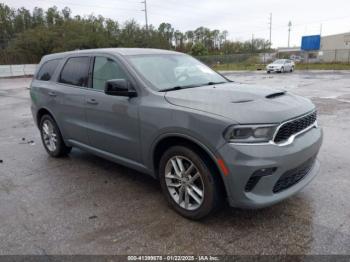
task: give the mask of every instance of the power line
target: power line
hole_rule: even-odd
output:
[[[166,1],[166,2],[159,3],[155,4],[151,4],[152,9],[151,14],[156,14],[162,17],[164,17],[164,12],[170,13],[177,16],[182,15],[180,16],[185,16],[189,19],[204,20],[205,18],[201,13],[208,9],[200,8],[197,4],[196,6],[183,3],[182,2],[180,6],[178,3],[174,3]],[[222,16],[226,15],[232,17],[232,12],[228,12],[220,11],[220,16]],[[261,21],[263,18],[256,19],[256,17],[252,17],[249,21]],[[160,8],[161,12],[162,13],[154,13],[153,9],[159,10]],[[179,8],[184,8],[187,10],[179,10]],[[211,10],[207,10],[211,12],[213,11]],[[187,6],[188,8],[185,7]],[[198,14],[193,14],[196,13]],[[236,21],[239,22],[241,21]]]
[[[55,4],[58,4],[65,5],[69,7],[70,5],[73,6],[87,7],[90,8],[107,9],[111,10],[116,8],[112,6],[108,6],[92,5],[85,4],[71,3],[71,2],[69,3],[61,1],[53,0],[35,0],[34,2],[36,1],[51,2]],[[135,9],[122,8],[118,8],[118,10],[130,12],[135,12]]]
[[[343,19],[350,18],[350,16],[346,16],[342,17],[337,17],[321,20],[316,20],[304,23],[294,24],[293,26],[295,27],[307,25],[318,23],[326,22],[330,21],[339,20]],[[276,29],[281,30],[285,30],[286,27],[288,27],[288,25],[282,25],[280,26],[274,26],[274,30]],[[248,30],[244,30],[246,31],[242,31],[230,32],[230,34],[241,34],[248,33]],[[255,29],[254,33],[265,32],[269,30],[269,29],[264,28],[266,29],[256,30]]]
[[[49,2],[56,4],[60,4],[68,6],[78,6],[90,8],[103,9],[113,10],[116,7],[110,6],[91,5],[85,4],[80,4],[76,3],[53,0],[29,0],[34,2],[38,1]],[[316,20],[304,23],[296,24],[292,25],[295,27],[311,24],[318,23],[322,23],[330,21],[348,18],[350,17],[349,15],[341,17],[336,17],[315,21]],[[270,14],[269,28],[254,30],[255,35],[256,33],[270,31],[269,39],[270,37],[270,44],[272,41],[272,12]],[[191,10],[191,14],[182,12],[175,15],[183,15],[190,16],[189,19],[198,19],[197,17],[193,16],[192,11],[198,12],[202,10],[198,9]],[[137,10],[135,6],[135,9],[127,8],[118,8],[117,10],[135,14]],[[173,13],[177,10],[171,9],[173,10],[163,10],[162,13],[153,12],[152,9],[152,15],[164,17],[164,11],[168,11]],[[146,27],[148,27],[148,15],[147,4],[145,3],[145,9],[141,10],[145,12]],[[252,31],[248,29],[243,31],[230,32],[231,35],[238,34],[243,34],[248,32],[253,32]],[[284,29],[287,27],[282,25],[283,26],[274,26],[274,30]],[[175,5],[175,3],[166,2],[165,4]],[[136,0],[130,3],[136,3],[141,0]],[[125,1],[121,0],[112,0],[115,1]],[[250,23],[253,20],[249,19]],[[188,3],[185,4],[189,7]],[[204,19],[203,16],[200,20]],[[243,22],[242,20],[238,22]],[[146,2],[148,0],[143,1]],[[160,7],[162,6],[157,5]],[[153,3],[152,6],[153,8]],[[228,13],[223,13],[226,14]]]

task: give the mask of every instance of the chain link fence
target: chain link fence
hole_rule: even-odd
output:
[[[276,53],[243,53],[241,54],[237,54],[217,55],[197,56],[196,58],[211,67],[222,70],[234,70],[245,69],[247,70],[254,69],[254,67],[260,68],[276,59]]]
[[[292,59],[297,64],[296,68],[305,69],[327,69],[331,70],[344,69],[350,70],[350,49],[338,49],[336,50],[325,50],[305,52],[304,51],[290,52],[278,52],[241,54],[219,55],[198,56],[197,58],[206,64],[220,70],[245,70],[254,70],[264,69],[266,64],[270,63],[277,59]]]
[[[296,69],[318,69],[339,70],[341,69],[350,70],[350,49],[338,49],[336,50],[324,50],[309,52],[298,51],[290,52],[278,52],[256,53],[226,54],[228,55],[217,55],[197,56],[198,59],[217,70],[264,70],[266,65],[277,59],[285,58],[294,60],[296,64]],[[40,58],[26,54],[26,55],[15,53],[7,53],[0,49],[0,77],[5,75],[14,76],[21,75],[21,71],[25,75],[30,74],[33,70],[34,66],[33,65],[39,62]]]

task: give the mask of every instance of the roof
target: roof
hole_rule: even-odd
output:
[[[330,35],[321,36],[321,38],[330,38],[332,37],[343,36],[341,35],[345,36],[349,36],[350,34],[350,32],[344,32],[346,33],[342,33]]]
[[[135,55],[156,54],[181,54],[181,53],[169,50],[160,49],[144,48],[101,48],[97,49],[93,49],[77,50],[65,52],[51,54],[44,56],[45,60],[48,59],[52,59],[66,57],[64,56],[75,54],[94,53],[96,54],[101,53],[105,53],[118,54],[123,56],[131,55]]]
[[[292,52],[301,51],[301,48],[299,47],[278,47],[277,50],[277,52]]]

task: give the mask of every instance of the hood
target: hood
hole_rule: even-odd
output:
[[[279,67],[283,66],[283,64],[278,64],[270,63],[272,64],[268,64],[268,66]]]
[[[284,121],[304,114],[313,110],[315,107],[309,99],[294,95],[282,90],[277,90],[269,88],[244,84],[230,83],[213,86],[207,86],[191,88],[168,92],[165,95],[165,99],[170,103],[174,105],[198,110],[228,118],[241,124],[279,123]]]

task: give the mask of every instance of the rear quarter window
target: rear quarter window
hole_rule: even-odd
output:
[[[45,81],[49,81],[52,77],[61,59],[53,59],[55,60],[50,60],[44,63],[39,70],[39,71],[36,77],[37,80]]]

